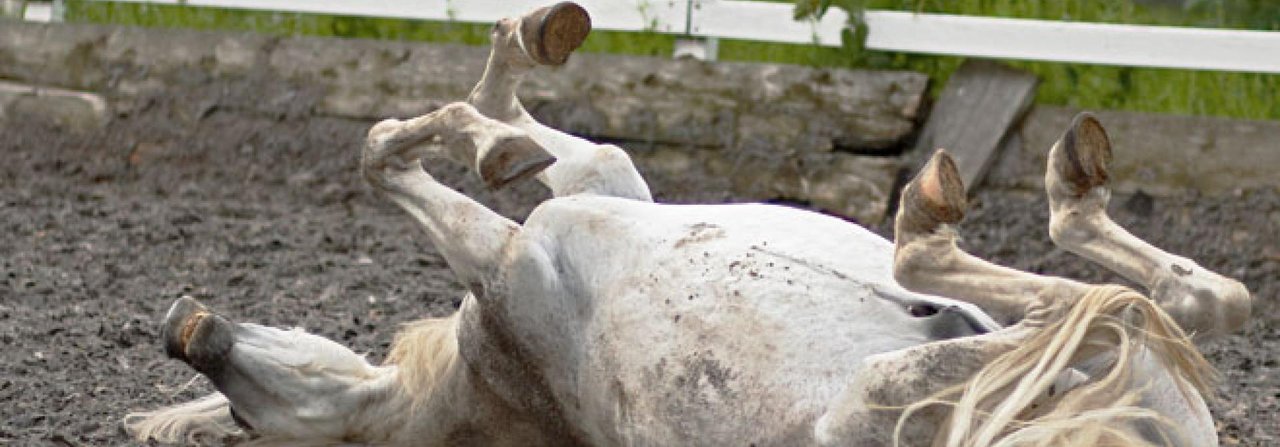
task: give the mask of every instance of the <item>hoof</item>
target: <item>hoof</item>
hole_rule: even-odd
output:
[[[527,52],[536,62],[546,65],[560,65],[565,63],[572,52],[582,45],[591,29],[591,20],[586,10],[573,2],[562,2],[555,5],[538,9],[523,17],[519,31]]]
[[[940,224],[956,224],[963,218],[967,203],[964,186],[954,161],[944,149],[938,149],[919,173],[903,190],[899,219],[921,231],[931,231]]]
[[[1108,166],[1112,158],[1111,145],[1106,131],[1094,116],[1086,112],[1076,116],[1071,125],[1051,151],[1049,165],[1071,188],[1076,195],[1082,195],[1095,187],[1107,185],[1109,176]]]
[[[555,157],[548,152],[530,138],[524,135],[503,138],[499,140],[485,152],[478,156],[478,171],[482,179],[490,188],[497,189],[532,176],[542,171],[556,161]]]
[[[215,314],[191,297],[181,297],[173,304],[167,314],[161,330],[161,334],[166,354],[170,357],[183,361],[201,372],[209,372],[219,364],[231,347],[232,343],[232,324],[224,318]]]

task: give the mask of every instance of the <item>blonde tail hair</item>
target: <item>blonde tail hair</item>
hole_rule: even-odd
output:
[[[1183,394],[1190,399],[1196,392],[1209,399],[1216,373],[1178,325],[1157,304],[1131,289],[1111,285],[1094,287],[1070,307],[1066,315],[1044,323],[1034,335],[986,365],[963,384],[955,385],[904,409],[895,431],[895,445],[907,419],[915,412],[935,404],[953,407],[933,442],[936,447],[1150,445],[1130,428],[1136,422],[1149,422],[1165,440],[1180,429],[1154,411],[1136,406],[1141,389],[1133,389],[1134,357],[1145,347],[1176,379]],[[1048,409],[1035,409],[1032,402],[1047,392],[1058,376],[1079,359],[1075,356],[1086,346],[1115,353],[1109,373],[1067,392]]]

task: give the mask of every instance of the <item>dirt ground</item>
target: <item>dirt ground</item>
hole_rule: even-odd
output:
[[[234,318],[282,326],[299,326],[346,344],[380,362],[399,322],[448,313],[463,294],[443,261],[403,213],[369,192],[357,175],[356,154],[368,122],[310,116],[313,97],[304,90],[257,91],[252,85],[209,82],[127,103],[104,130],[81,135],[21,116],[0,130],[0,402],[0,445],[129,445],[119,421],[130,409],[148,409],[205,394],[210,388],[181,363],[165,359],[158,341],[158,322],[173,299],[190,294]],[[1115,198],[1112,208],[1116,219],[1150,242],[1193,258],[1207,267],[1244,280],[1260,303],[1246,331],[1204,348],[1223,375],[1219,398],[1212,406],[1225,445],[1276,445],[1280,440],[1280,322],[1274,305],[1280,286],[1280,193],[1269,191],[1241,191],[1233,197],[1152,198],[1141,194]],[[1095,281],[1116,281],[1115,277],[1052,247],[1047,234],[1047,205],[1041,195],[1022,191],[983,191],[962,228],[968,249],[992,260],[1025,269]],[[528,185],[506,198],[491,195],[457,167],[438,172],[448,182],[517,218],[544,192]],[[712,182],[688,178],[684,184],[654,184],[658,197],[674,202],[727,196]],[[260,96],[263,106],[248,111],[233,106],[246,95]]]

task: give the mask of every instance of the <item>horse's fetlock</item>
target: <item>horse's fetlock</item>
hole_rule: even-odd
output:
[[[1050,238],[1055,244],[1066,248],[1076,247],[1097,239],[1100,235],[1097,227],[1088,219],[1086,215],[1078,210],[1072,210],[1061,213],[1055,213],[1051,216],[1049,228]]]

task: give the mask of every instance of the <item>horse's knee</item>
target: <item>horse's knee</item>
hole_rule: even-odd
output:
[[[597,146],[589,163],[598,175],[597,183],[592,192],[604,195],[647,201],[652,201],[652,196],[647,184],[640,175],[628,153],[618,146],[605,144]]]
[[[366,141],[361,153],[360,162],[360,169],[363,176],[372,184],[376,186],[381,184],[382,171],[385,166],[387,157],[394,152],[395,139],[403,130],[405,122],[397,119],[385,119],[372,126],[367,134]]]
[[[398,119],[389,118],[380,121],[371,127],[367,135],[370,141],[384,137],[388,135],[392,132],[398,131],[403,126],[403,121]]]

